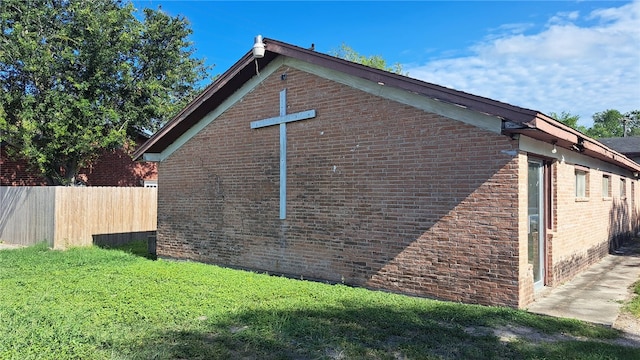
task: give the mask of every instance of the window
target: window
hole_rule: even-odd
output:
[[[625,179],[621,178],[620,185],[620,198],[625,198],[626,196],[626,183]]]
[[[575,169],[575,183],[576,181],[575,190],[575,194],[577,198],[588,198],[588,176],[586,171],[579,169]]]
[[[611,196],[611,192],[610,188],[611,184],[610,179],[610,175],[603,175],[602,182],[602,197],[605,198],[610,198]]]

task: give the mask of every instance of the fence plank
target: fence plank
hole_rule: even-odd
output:
[[[146,239],[149,233],[157,229],[157,188],[109,187],[0,187],[0,240],[16,244],[30,245],[46,239],[53,248],[63,249],[72,246],[86,246],[96,242],[120,244],[137,238]]]
[[[44,241],[53,247],[54,239],[54,207],[55,189],[50,187],[0,187],[0,241],[12,244],[31,245]]]

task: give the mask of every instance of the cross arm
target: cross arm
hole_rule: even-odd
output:
[[[316,115],[316,111],[314,110],[305,111],[281,116],[259,120],[251,122],[250,125],[252,129],[260,128],[274,125],[279,124],[293,122],[306,119],[314,118]]]

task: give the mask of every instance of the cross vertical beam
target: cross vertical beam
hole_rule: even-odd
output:
[[[286,123],[283,122],[279,124],[280,160],[280,202],[279,219],[286,219],[286,184],[287,180],[286,153],[287,146],[286,127]],[[280,100],[280,108],[279,113],[281,118],[286,116],[286,88],[280,92],[279,102]]]
[[[280,93],[279,102],[279,116],[251,122],[250,127],[254,129],[271,126],[279,124],[280,162],[280,198],[279,219],[286,219],[286,189],[287,175],[286,158],[287,140],[286,123],[293,122],[313,118],[317,115],[315,110],[311,110],[290,114],[286,114],[286,96],[287,92],[285,87]]]

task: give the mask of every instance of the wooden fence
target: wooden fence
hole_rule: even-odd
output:
[[[62,249],[72,246],[103,245],[115,245],[138,239],[145,239],[157,229],[157,188],[121,187],[0,187],[0,241],[12,244],[30,245],[45,241],[53,248]]]

